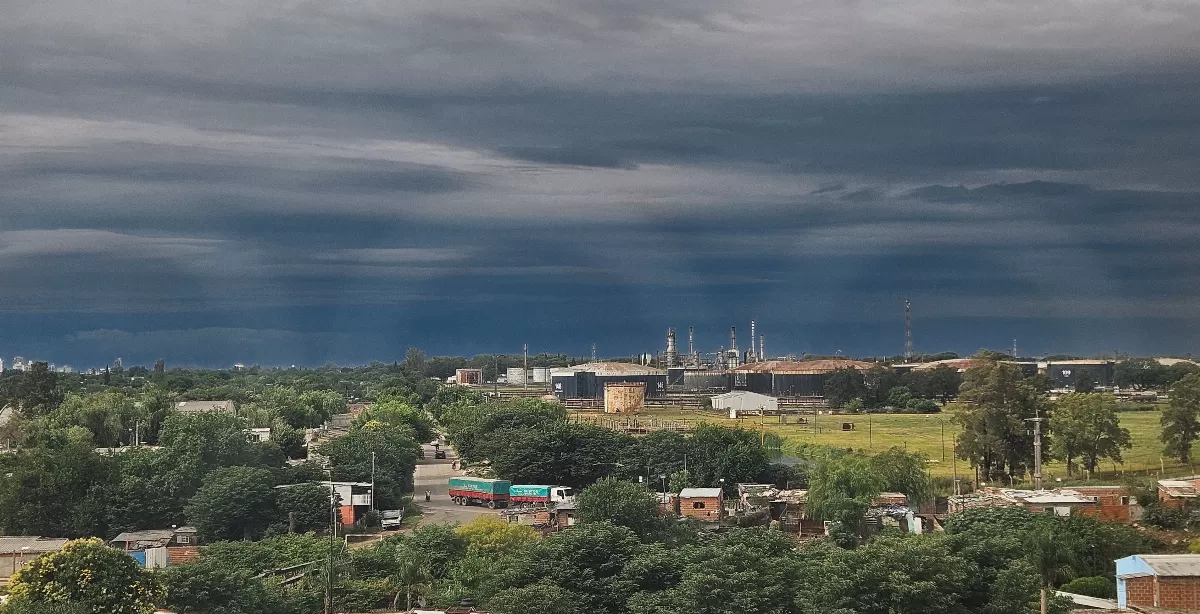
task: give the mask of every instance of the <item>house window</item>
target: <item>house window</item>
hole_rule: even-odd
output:
[[[1128,496],[1122,496],[1120,499],[1120,505],[1125,506],[1131,505],[1130,504],[1130,497]]]
[[[177,543],[183,545],[191,543],[190,536],[184,535],[178,535],[177,538]]]
[[[703,501],[696,501],[692,503],[692,508],[695,509],[704,509],[705,505]]]

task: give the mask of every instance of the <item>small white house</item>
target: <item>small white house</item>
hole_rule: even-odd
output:
[[[271,427],[255,427],[247,429],[246,428],[247,440],[252,443],[262,443],[269,442],[271,437]]]
[[[713,409],[728,410],[730,419],[736,419],[741,414],[748,414],[757,415],[763,412],[778,412],[778,398],[747,391],[733,391],[727,393],[716,395],[711,398]]]

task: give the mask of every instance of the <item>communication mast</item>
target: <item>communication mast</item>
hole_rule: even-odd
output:
[[[905,305],[905,351],[904,356],[906,361],[910,361],[914,358],[915,354],[913,347],[911,325],[911,302],[906,298]]]

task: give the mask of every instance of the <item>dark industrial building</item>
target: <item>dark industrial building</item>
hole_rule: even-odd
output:
[[[871,368],[875,363],[851,360],[817,360],[813,361],[763,361],[744,365],[730,370],[731,387],[735,390],[745,390],[777,397],[823,397],[825,380],[829,373],[839,369],[849,368],[864,370]]]
[[[727,371],[695,368],[670,368],[668,372],[668,388],[673,391],[690,392],[726,392],[730,390],[730,376]]]
[[[553,394],[560,399],[571,399],[586,398],[603,399],[604,389],[606,383],[642,382],[646,384],[645,393],[646,398],[659,398],[665,396],[666,392],[668,375],[666,371],[636,364],[609,362],[595,362],[554,370],[551,375],[551,382]]]
[[[1092,360],[1074,360],[1052,361],[1039,364],[1039,371],[1043,372],[1051,382],[1052,387],[1060,389],[1074,387],[1081,376],[1090,378],[1096,387],[1112,387],[1114,382],[1114,361],[1090,359]]]

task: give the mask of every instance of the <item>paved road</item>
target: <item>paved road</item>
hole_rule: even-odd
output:
[[[466,506],[458,506],[451,502],[448,493],[448,480],[451,476],[462,475],[462,471],[452,469],[452,463],[457,461],[456,453],[445,445],[447,459],[434,459],[434,448],[429,444],[424,445],[425,459],[418,462],[414,476],[416,501],[423,511],[422,524],[442,524],[467,523],[479,516],[495,512],[484,507]],[[431,501],[427,503],[423,500],[426,489],[431,493]]]

